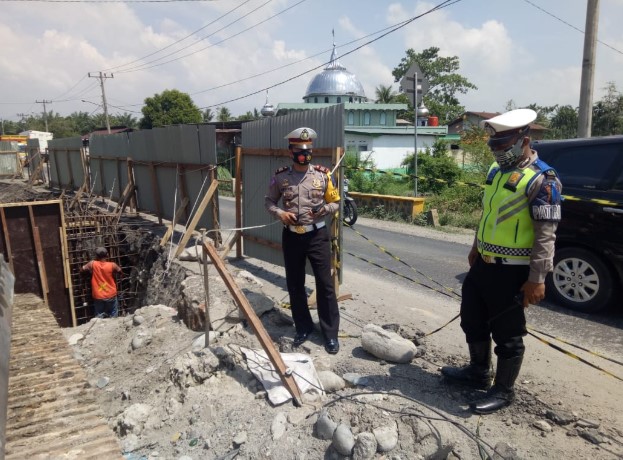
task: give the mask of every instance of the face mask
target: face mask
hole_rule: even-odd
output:
[[[312,157],[311,153],[313,153],[309,150],[300,150],[302,151],[292,152],[292,157],[294,162],[301,165],[308,165],[311,161]]]
[[[523,144],[524,136],[521,136],[516,143],[509,148],[502,150],[493,151],[493,154],[502,171],[504,172],[510,170],[516,165],[518,160],[521,156],[523,152]]]

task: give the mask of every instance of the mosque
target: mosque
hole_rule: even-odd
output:
[[[330,61],[323,71],[312,78],[303,97],[303,103],[278,103],[276,110],[268,101],[261,111],[264,116],[279,116],[298,111],[321,108],[337,104],[344,103],[345,123],[345,131],[344,135],[346,151],[356,152],[362,160],[369,159],[373,161],[375,166],[380,169],[398,168],[405,157],[413,154],[415,142],[414,127],[412,123],[397,118],[398,112],[408,110],[408,105],[395,103],[379,104],[369,101],[357,76],[347,70],[338,59],[334,42]],[[448,138],[448,126],[438,126],[436,117],[429,117],[428,109],[421,107],[418,111],[417,142],[418,154],[433,145],[438,138]]]

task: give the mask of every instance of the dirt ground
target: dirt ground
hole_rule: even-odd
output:
[[[340,352],[335,356],[325,353],[319,333],[296,351],[291,347],[294,330],[288,308],[283,269],[251,258],[229,259],[226,267],[258,313],[267,332],[283,354],[298,352],[310,358],[327,391],[324,395],[312,384],[301,408],[287,402],[276,406],[269,401],[264,387],[251,372],[242,350],[262,348],[214,267],[208,267],[211,321],[219,329],[211,335],[209,348],[201,332],[188,329],[175,308],[181,298],[198,308],[204,303],[202,274],[198,261],[178,262],[150,274],[151,295],[146,297],[168,305],[147,305],[122,318],[93,320],[78,327],[62,329],[77,359],[83,366],[109,424],[119,438],[125,459],[247,459],[298,460],[329,459],[476,459],[480,458],[531,459],[623,459],[623,382],[559,352],[530,337],[526,337],[527,353],[516,387],[517,397],[515,404],[492,415],[480,417],[470,414],[467,403],[483,393],[443,381],[438,370],[444,364],[465,364],[468,352],[457,320],[431,335],[425,335],[443,326],[458,313],[458,302],[417,286],[406,289],[378,277],[345,268],[340,294],[352,293],[352,299],[341,302]],[[374,357],[362,347],[362,329],[369,324],[378,325],[416,343],[418,352],[410,362],[399,364]],[[443,233],[407,225],[401,231],[464,243],[466,255],[472,236]],[[623,376],[620,365],[563,345],[563,347],[619,376]],[[30,194],[13,186],[0,190],[1,201],[29,201]],[[610,356],[611,350],[595,350],[620,362],[623,356]],[[388,230],[401,224],[378,222]],[[313,290],[313,280],[308,276],[308,287]],[[179,286],[177,279],[187,277]],[[565,337],[575,343],[579,338]]]
[[[622,383],[527,337],[527,358],[517,383],[517,400],[514,405],[495,414],[481,417],[470,414],[467,404],[482,393],[445,382],[439,375],[440,365],[465,362],[467,354],[457,320],[430,337],[421,336],[443,325],[458,312],[458,302],[418,288],[398,291],[391,283],[347,270],[341,293],[352,293],[353,299],[341,302],[341,350],[335,357],[325,353],[319,334],[297,350],[311,357],[317,372],[328,371],[355,383],[324,395],[306,394],[303,408],[287,403],[276,406],[270,403],[260,382],[251,373],[240,347],[261,349],[247,323],[232,321],[205,349],[202,334],[188,329],[170,306],[145,306],[128,317],[92,321],[77,328],[63,330],[99,394],[99,402],[120,439],[126,458],[217,459],[337,459],[350,457],[339,454],[335,439],[326,439],[316,421],[324,412],[341,430],[348,448],[351,438],[356,441],[352,458],[407,459],[535,458],[596,459],[622,458],[623,452]],[[264,327],[283,353],[292,352],[291,339],[294,332],[288,310],[281,305],[287,301],[282,269],[253,259],[229,260],[228,268],[250,300],[269,299],[274,307],[261,317]],[[418,344],[417,356],[409,363],[397,364],[377,359],[361,347],[362,326],[371,323],[393,330]],[[209,267],[211,301],[230,303],[230,315],[238,317],[235,307],[214,267]],[[383,432],[389,433],[390,442],[370,448],[366,442]],[[187,273],[200,274],[198,263],[185,262]]]

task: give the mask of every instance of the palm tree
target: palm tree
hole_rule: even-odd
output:
[[[203,113],[203,121],[205,122],[209,122],[213,120],[214,118],[214,113],[211,108],[207,108]]]
[[[380,84],[375,90],[376,98],[375,102],[381,104],[388,103],[392,103],[397,95],[393,90],[391,85],[387,86]]]
[[[220,107],[218,111],[217,121],[222,122],[231,121],[232,117],[231,113],[227,107]]]

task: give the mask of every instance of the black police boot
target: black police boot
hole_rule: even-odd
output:
[[[490,362],[491,364],[491,341],[477,342],[468,344],[470,356],[470,364],[463,367],[454,367],[446,366],[442,367],[441,372],[448,379],[465,384],[484,389],[489,388],[491,381]]]
[[[489,390],[484,398],[470,403],[470,409],[477,414],[490,414],[510,405],[514,400],[515,395],[514,388],[514,383],[517,378],[522,364],[523,356],[519,356],[508,359],[504,359],[498,358],[497,370],[493,387]]]

